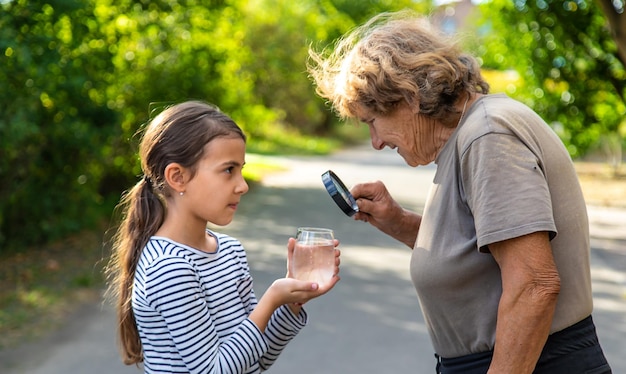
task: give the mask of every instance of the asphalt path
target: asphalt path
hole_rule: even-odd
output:
[[[308,303],[309,324],[289,345],[269,372],[274,374],[359,373],[433,373],[435,362],[432,349],[408,271],[410,249],[386,236],[367,224],[353,221],[338,209],[323,188],[320,174],[330,169],[340,176],[348,188],[357,182],[383,180],[392,194],[404,206],[420,212],[434,173],[433,166],[411,168],[392,150],[376,152],[368,146],[353,148],[327,157],[267,157],[266,161],[283,165],[287,170],[269,176],[244,197],[233,223],[225,227],[213,228],[239,238],[246,248],[255,283],[255,291],[259,297],[273,280],[285,274],[286,239],[294,235],[298,226],[313,226],[333,228],[342,250],[341,280],[330,293]],[[119,360],[116,349],[114,311],[105,303],[86,306],[75,312],[63,328],[39,341],[8,352],[0,352],[0,373],[56,374],[79,373],[99,374],[110,373],[141,373],[140,368],[125,366]],[[626,240],[626,211],[614,209],[589,207],[592,236],[592,272],[594,296],[594,317],[601,342],[614,373],[626,373]]]

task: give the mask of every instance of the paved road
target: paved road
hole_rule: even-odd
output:
[[[358,182],[379,179],[385,181],[393,195],[404,205],[420,211],[434,170],[430,167],[411,169],[392,151],[375,152],[367,147],[348,150],[329,157],[272,159],[289,167],[288,171],[270,176],[246,196],[232,225],[217,229],[239,238],[246,247],[255,280],[255,291],[260,295],[274,279],[283,275],[285,267],[285,245],[287,238],[295,235],[297,226],[319,226],[333,228],[341,244],[342,254],[341,281],[330,293],[307,304],[310,317],[310,323],[287,348],[270,372],[275,374],[360,373],[432,373],[434,361],[431,347],[408,272],[410,250],[365,224],[351,220],[340,212],[323,189],[319,175],[331,168],[350,186]],[[114,314],[108,305],[86,306],[75,314],[65,329],[39,342],[12,352],[0,352],[0,372],[5,374],[140,373],[136,367],[124,367],[117,358],[114,338]],[[589,207],[593,235],[592,268],[595,308],[594,317],[598,327],[600,339],[615,373],[626,373],[626,220],[626,211]]]

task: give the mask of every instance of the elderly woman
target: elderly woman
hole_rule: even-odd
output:
[[[611,373],[598,340],[592,318],[592,299],[589,256],[590,252],[586,206],[572,162],[563,144],[547,124],[529,108],[503,94],[490,94],[474,58],[462,52],[453,42],[438,34],[425,21],[406,13],[378,15],[339,41],[331,54],[310,51],[309,71],[315,82],[318,94],[329,101],[342,118],[358,120],[368,125],[374,149],[393,148],[411,167],[436,163],[436,174],[422,215],[403,209],[390,195],[382,182],[358,184],[351,189],[360,209],[354,218],[368,223],[413,249],[410,270],[437,358],[437,373]]]

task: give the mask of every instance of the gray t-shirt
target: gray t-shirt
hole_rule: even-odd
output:
[[[591,315],[592,303],[589,257],[589,236],[586,206],[572,162],[562,142],[547,124],[528,107],[502,94],[482,96],[469,108],[465,118],[448,141],[436,159],[437,169],[425,206],[421,224],[412,256],[410,270],[435,350],[442,357],[451,358],[494,349],[497,310],[502,290],[500,269],[488,250],[489,244],[540,231],[550,232],[552,250],[562,282],[551,332],[559,331]]]

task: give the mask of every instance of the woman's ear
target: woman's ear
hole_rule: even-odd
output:
[[[419,102],[415,97],[411,96],[412,97],[407,97],[406,96],[405,101],[409,107],[412,113],[415,115],[419,114],[420,110],[419,106]]]
[[[185,192],[186,178],[186,169],[178,163],[171,163],[166,166],[164,171],[164,175],[165,181],[170,188],[176,193]]]

